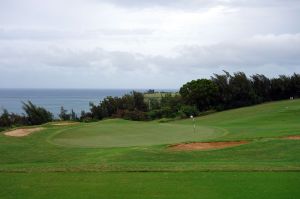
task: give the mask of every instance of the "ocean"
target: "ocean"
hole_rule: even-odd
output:
[[[97,104],[104,98],[107,96],[121,96],[125,94],[129,93],[134,89],[0,89],[0,111],[6,109],[10,112],[18,113],[19,114],[23,113],[22,106],[22,101],[26,102],[29,100],[34,104],[41,106],[52,112],[57,119],[61,106],[63,106],[66,110],[71,111],[72,108],[78,115],[82,110],[89,111],[89,102]],[[171,89],[161,89],[158,91],[176,91]],[[135,91],[143,92],[149,89],[139,89]]]

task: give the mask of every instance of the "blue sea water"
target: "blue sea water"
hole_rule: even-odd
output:
[[[107,96],[121,96],[125,94],[129,93],[134,89],[0,89],[0,111],[5,108],[10,112],[18,113],[19,114],[23,113],[22,106],[22,101],[26,102],[29,100],[34,104],[44,107],[51,112],[57,117],[60,111],[60,107],[63,106],[66,110],[71,111],[72,108],[78,115],[82,110],[89,111],[89,102],[92,102],[98,104],[101,100]],[[136,91],[142,92],[146,90],[141,89]],[[168,89],[162,91],[173,91]]]

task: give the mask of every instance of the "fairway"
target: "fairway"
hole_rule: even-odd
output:
[[[294,172],[284,172],[280,173],[266,172],[197,172],[172,173],[168,172],[155,173],[151,172],[145,173],[126,173],[122,172],[114,173],[103,173],[44,173],[22,174],[4,174],[0,175],[0,186],[6,190],[0,193],[0,198],[11,199],[68,199],[72,198],[81,199],[91,198],[112,199],[152,199],[154,198],[167,199],[231,199],[293,199],[300,195],[299,182],[300,184],[300,173]]]
[[[217,137],[224,136],[226,132],[216,128],[201,126],[197,127],[195,133],[192,125],[175,124],[154,122],[135,122],[116,119],[114,120],[108,120],[81,126],[74,127],[60,132],[54,135],[51,139],[52,142],[61,145],[67,146],[90,147],[117,147],[140,146],[145,146],[165,144],[170,144],[191,141],[200,141],[217,138]]]

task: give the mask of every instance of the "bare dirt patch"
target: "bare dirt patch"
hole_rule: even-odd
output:
[[[50,125],[58,126],[62,126],[73,125],[77,124],[77,122],[61,122],[57,123],[53,123]]]
[[[39,131],[45,128],[39,127],[38,128],[18,129],[17,129],[3,133],[7,136],[17,137],[21,137],[26,136],[34,132]]]
[[[175,150],[182,151],[199,150],[219,149],[230,147],[237,146],[248,143],[247,141],[229,141],[227,142],[203,142],[191,143],[179,144],[170,146],[170,149]]]
[[[295,135],[293,136],[289,136],[282,138],[285,139],[296,140],[300,140],[300,135]]]

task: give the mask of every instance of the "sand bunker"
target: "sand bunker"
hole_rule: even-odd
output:
[[[26,136],[34,132],[39,131],[45,128],[39,127],[39,128],[35,128],[17,129],[10,131],[4,133],[5,135],[15,137],[21,137]]]
[[[58,123],[53,123],[50,125],[59,126],[63,126],[70,125],[74,125],[78,123],[76,122],[60,122]]]
[[[283,138],[285,139],[298,140],[300,140],[300,135],[293,135],[295,136],[289,136]]]
[[[185,151],[194,150],[201,150],[218,149],[230,147],[242,145],[248,143],[245,141],[229,141],[227,142],[201,142],[193,143],[179,144],[171,146],[170,147],[171,149],[176,150],[181,150]]]

